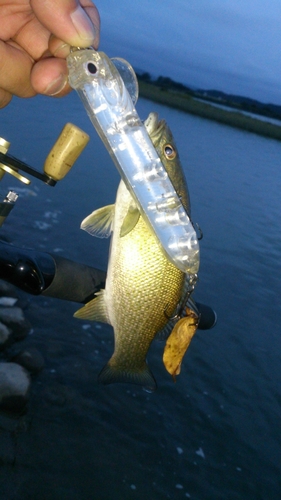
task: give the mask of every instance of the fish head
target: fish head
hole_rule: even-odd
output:
[[[183,204],[188,214],[190,214],[190,202],[187,184],[180,161],[179,155],[172,132],[164,119],[159,119],[158,113],[152,111],[144,122],[144,124],[152,142],[161,160],[178,196],[182,199]]]
[[[160,120],[157,112],[151,112],[148,117],[145,121],[144,124],[153,144],[166,167],[166,164],[170,170],[170,162],[178,157],[178,153],[173,137],[172,133],[165,120],[164,119]]]

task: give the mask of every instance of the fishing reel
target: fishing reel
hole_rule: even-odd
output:
[[[55,186],[58,181],[64,178],[71,168],[78,157],[86,146],[89,141],[89,135],[71,123],[67,123],[61,133],[48,155],[44,165],[43,173],[36,170],[22,161],[8,154],[10,143],[6,140],[0,137],[0,182],[6,173],[16,178],[21,182],[27,185],[31,183],[30,176],[40,180],[50,186]],[[5,197],[0,203],[0,225],[1,227],[6,218],[14,207],[18,197],[17,193],[13,191],[9,191]]]

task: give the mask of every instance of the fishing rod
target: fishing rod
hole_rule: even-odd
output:
[[[42,295],[64,300],[85,304],[94,298],[95,294],[105,287],[106,273],[103,271],[69,259],[46,252],[41,252],[33,250],[28,250],[13,246],[5,242],[0,242],[0,279],[9,282],[29,294],[34,295]],[[216,322],[216,315],[212,308],[206,305],[196,302],[196,306],[200,315],[199,329],[203,330],[212,328]]]

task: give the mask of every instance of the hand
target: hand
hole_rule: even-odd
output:
[[[0,0],[0,108],[6,106],[14,95],[21,97],[31,97],[39,93],[60,97],[70,92],[70,88],[67,81],[67,68],[65,59],[69,52],[71,46],[87,47],[92,46],[97,49],[99,41],[99,33],[100,21],[98,12],[91,0]]]

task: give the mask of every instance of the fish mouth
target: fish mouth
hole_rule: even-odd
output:
[[[158,113],[154,112],[151,112],[148,116],[146,120],[145,119],[144,124],[149,135],[152,140],[156,138],[160,135],[161,135],[163,128],[165,128],[166,124],[165,120],[161,119],[160,121],[159,118]]]

